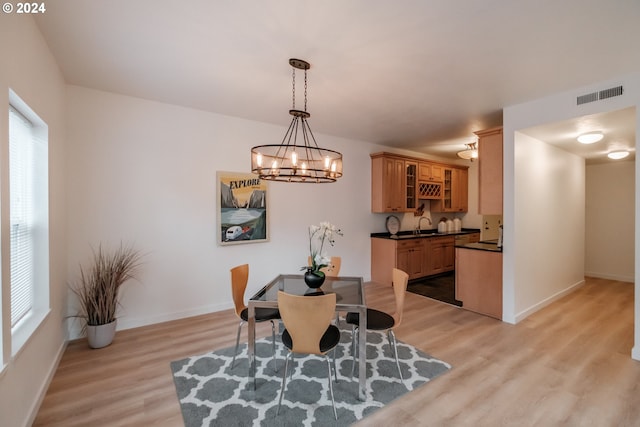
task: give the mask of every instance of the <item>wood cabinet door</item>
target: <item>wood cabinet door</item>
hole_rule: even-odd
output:
[[[404,163],[405,169],[404,175],[405,185],[405,199],[404,206],[406,211],[415,210],[417,207],[417,198],[418,172],[418,167],[417,163],[405,161]]]
[[[418,176],[419,180],[424,181],[430,181],[443,182],[443,167],[438,164],[427,162],[420,162],[418,165]]]
[[[424,247],[421,240],[410,240],[406,241],[398,242],[397,247],[397,253],[396,257],[397,263],[397,268],[404,271],[408,274],[410,279],[418,278],[424,276]]]
[[[443,271],[453,271],[455,268],[455,245],[454,241],[450,241],[452,242],[447,242],[443,244],[443,248],[442,255],[443,258],[442,263],[443,267]]]
[[[443,172],[444,168],[441,166],[436,164],[432,164],[431,167],[431,180],[440,182],[443,181]]]
[[[475,133],[479,136],[478,143],[478,174],[479,198],[478,213],[485,215],[503,215],[503,140],[502,127],[501,127]]]
[[[379,156],[372,156],[371,171],[371,211],[381,213],[396,212],[400,212],[404,211],[405,197],[404,164],[404,160],[395,157]]]
[[[430,262],[429,275],[436,274],[440,273],[444,271],[444,246],[440,243],[432,243],[431,247],[430,256]]]
[[[452,169],[452,193],[451,210],[454,212],[468,212],[468,169]]]

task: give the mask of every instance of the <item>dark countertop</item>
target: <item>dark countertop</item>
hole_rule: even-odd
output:
[[[379,233],[371,233],[370,237],[374,238],[378,238],[396,240],[436,237],[461,235],[475,233],[480,233],[480,229],[464,228],[460,231],[456,232],[438,233],[437,229],[422,230],[420,234],[413,234],[413,231],[403,231],[399,232],[396,236],[391,236],[391,234],[387,232]]]
[[[495,241],[485,241],[473,243],[468,243],[460,245],[456,245],[456,248],[476,250],[480,250],[494,252],[502,252],[502,247],[497,247],[497,240]]]

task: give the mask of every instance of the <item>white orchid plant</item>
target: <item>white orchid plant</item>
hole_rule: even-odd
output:
[[[311,262],[311,266],[303,266],[300,270],[307,270],[319,277],[324,277],[325,273],[321,269],[329,265],[331,258],[328,254],[324,252],[326,241],[330,246],[334,246],[335,242],[335,236],[342,236],[343,234],[341,230],[334,225],[328,222],[321,222],[319,226],[313,225],[309,226],[309,247]]]

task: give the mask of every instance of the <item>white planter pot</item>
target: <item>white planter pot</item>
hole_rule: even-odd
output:
[[[95,326],[87,325],[87,335],[89,347],[96,349],[108,346],[112,342],[115,335],[116,329],[117,319],[112,322],[107,324],[99,325]]]

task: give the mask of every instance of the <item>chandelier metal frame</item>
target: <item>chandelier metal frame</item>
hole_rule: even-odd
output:
[[[293,67],[292,78],[292,108],[288,112],[293,117],[286,132],[281,144],[270,144],[255,146],[251,149],[251,170],[262,179],[272,181],[308,183],[327,183],[334,182],[342,176],[342,154],[334,150],[319,147],[307,121],[311,114],[307,110],[307,70],[311,67],[307,61],[291,58],[288,63]],[[304,70],[304,110],[295,109],[295,77],[296,69]]]

